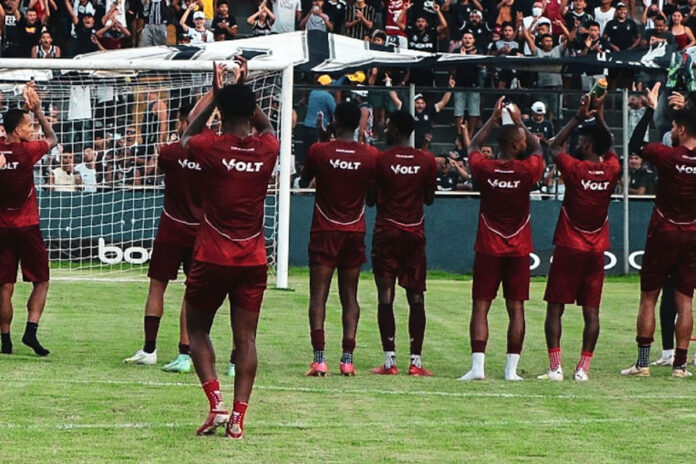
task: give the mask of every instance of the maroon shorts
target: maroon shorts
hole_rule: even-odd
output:
[[[377,276],[383,276],[397,278],[400,286],[412,291],[421,292],[426,290],[426,269],[425,238],[414,233],[395,228],[386,228],[374,233],[372,247],[372,257],[373,273]]]
[[[505,299],[512,300],[525,301],[529,299],[530,263],[528,256],[519,257],[495,256],[477,252],[475,256],[472,296],[474,300],[493,301],[496,297],[499,285],[503,283],[503,295]]]
[[[39,225],[18,228],[0,228],[0,284],[16,283],[18,266],[21,262],[22,275],[25,282],[45,282],[49,280],[49,269],[48,254],[44,243]]]
[[[364,239],[364,232],[326,231],[317,231],[310,234],[310,239],[308,248],[309,260],[309,265],[322,265],[333,268],[349,269],[361,267],[366,261]]]
[[[187,278],[186,287],[186,300],[194,308],[199,311],[214,314],[222,304],[227,296],[232,307],[238,307],[251,312],[260,312],[264,293],[267,283],[267,266],[225,266],[194,260]]]
[[[556,247],[549,273],[544,300],[550,303],[571,304],[577,302],[578,305],[598,308],[600,304],[604,278],[604,252],[585,252],[566,247]]]
[[[648,236],[642,261],[641,272],[641,290],[647,292],[661,289],[666,280],[670,275],[676,290],[688,296],[692,296],[696,283],[696,232],[667,232],[657,230]]]
[[[191,266],[192,260],[193,247],[188,247],[155,240],[154,243],[147,277],[164,282],[177,279],[179,267],[183,264],[183,268],[184,274],[188,275]]]

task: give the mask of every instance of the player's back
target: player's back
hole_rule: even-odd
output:
[[[269,181],[274,169],[280,144],[274,134],[266,133],[259,136],[241,137],[229,134],[217,135],[210,132],[192,137],[188,142],[187,151],[192,160],[199,162],[204,175],[203,200],[204,219],[222,235],[232,239],[242,239],[259,233],[263,229],[264,207]]]
[[[675,147],[670,147],[657,143],[650,143],[645,146],[642,153],[643,157],[654,164],[658,170],[658,182],[656,193],[655,207],[666,219],[676,225],[696,225],[696,150],[690,150],[683,146]]]
[[[586,230],[594,230],[600,227],[606,222],[609,204],[621,171],[617,155],[613,152],[608,152],[599,163],[576,159],[567,154],[562,154],[556,157],[556,162],[561,172],[565,187],[563,207],[574,225]]]
[[[357,142],[335,140],[330,142],[316,143],[310,147],[304,169],[305,174],[313,176],[316,180],[315,209],[312,230],[350,230],[365,231],[364,211],[365,199],[368,190],[374,183],[376,160],[376,153],[373,149]]]
[[[473,177],[478,183],[481,195],[481,202],[480,211],[489,225],[506,233],[512,233],[527,220],[530,210],[530,193],[540,179],[544,169],[544,162],[541,156],[534,155],[522,160],[516,159],[506,160],[485,158],[480,152],[470,153],[469,162]]]
[[[382,152],[378,155],[376,184],[377,190],[377,227],[388,224],[396,227],[410,229],[415,227],[422,228],[424,219],[423,206],[427,193],[435,191],[437,175],[437,165],[433,155],[424,151],[408,147],[393,147]]]
[[[0,138],[0,153],[6,157],[6,165],[0,171],[0,227],[20,227],[38,223],[38,208],[34,188],[33,167],[48,151],[48,146],[45,141],[25,142],[6,144],[5,138]]]
[[[164,172],[165,176],[164,202],[163,207],[165,213],[174,219],[188,223],[198,223],[202,217],[203,189],[203,181],[201,164],[197,161],[189,159],[188,155],[178,142],[162,145],[159,150],[158,165]]]

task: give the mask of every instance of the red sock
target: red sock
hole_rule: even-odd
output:
[[[593,354],[592,352],[582,351],[580,360],[576,366],[576,370],[581,369],[582,369],[586,372],[589,372],[591,360],[592,360]]]
[[[233,403],[233,410],[232,415],[229,422],[227,431],[228,435],[234,438],[241,438],[243,433],[244,425],[244,419],[249,403],[235,400]],[[234,426],[238,426],[238,428]]]
[[[204,383],[202,386],[207,397],[209,402],[211,412],[216,411],[223,411],[224,409],[223,401],[219,383],[217,379],[214,379]]]
[[[561,363],[561,347],[548,348],[549,364],[550,370],[556,370],[560,367]]]
[[[324,350],[325,346],[325,333],[323,329],[317,329],[311,330],[310,334],[312,346],[314,350]]]

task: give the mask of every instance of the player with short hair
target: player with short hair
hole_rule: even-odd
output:
[[[674,299],[677,311],[677,319],[675,327],[676,343],[673,366],[673,376],[682,378],[691,376],[686,367],[688,350],[693,324],[692,305],[693,291],[696,284],[696,159],[696,110],[687,108],[675,111],[671,133],[673,148],[659,143],[644,144],[644,137],[657,105],[660,82],[647,91],[647,110],[634,129],[630,142],[630,150],[655,165],[658,171],[658,182],[654,209],[649,228],[642,262],[640,303],[637,319],[637,332],[638,358],[635,364],[621,371],[621,375],[646,377],[650,375],[649,356],[655,330],[655,308],[657,299],[665,282],[670,278],[674,288]]]
[[[539,141],[522,123],[519,109],[504,104],[505,97],[500,97],[490,118],[472,139],[468,150],[470,167],[474,178],[480,187],[481,197],[479,221],[476,242],[472,296],[473,306],[470,324],[470,339],[472,351],[472,369],[458,380],[467,381],[485,379],[485,351],[488,338],[488,327],[487,316],[501,282],[509,319],[507,338],[507,360],[505,371],[505,380],[523,380],[516,372],[525,335],[524,301],[529,299],[529,253],[533,252],[530,219],[530,193],[542,176],[545,166]],[[500,149],[498,159],[488,159],[479,151],[492,129],[501,119],[504,107],[511,117],[514,124],[504,124],[498,129],[497,139]],[[531,156],[525,157],[527,151]]]
[[[158,167],[165,173],[165,184],[163,209],[153,247],[148,274],[150,281],[145,310],[144,325],[144,347],[123,362],[141,365],[153,365],[157,363],[156,342],[161,318],[164,311],[164,294],[170,280],[177,280],[179,268],[183,265],[184,274],[188,275],[191,264],[194,243],[202,215],[201,168],[199,164],[190,160],[178,141],[160,146],[157,161]],[[185,303],[182,302],[179,337],[179,355],[171,362],[163,366],[163,370],[170,372],[189,372],[193,369],[185,319]],[[179,110],[178,136],[182,135],[188,126],[188,118],[192,108],[192,104],[183,104]]]
[[[426,275],[425,234],[423,204],[432,205],[437,179],[437,164],[433,154],[409,147],[409,138],[414,129],[414,119],[407,111],[397,110],[390,114],[387,120],[385,132],[388,148],[379,154],[377,161],[376,191],[367,197],[369,206],[377,204],[377,216],[373,238],[372,251],[373,272],[378,291],[378,323],[385,361],[382,366],[372,369],[373,374],[394,375],[398,373],[395,350],[395,337],[396,327],[393,308],[396,279],[405,288],[409,307],[409,331],[411,343],[411,359],[408,375],[429,376],[433,374],[422,366],[421,356],[426,324],[424,293],[426,289]]]
[[[0,138],[0,338],[0,353],[11,354],[13,350],[10,332],[13,315],[12,297],[17,277],[18,266],[21,262],[23,280],[32,283],[33,287],[27,304],[28,312],[26,327],[21,341],[39,356],[45,356],[50,353],[39,342],[36,336],[39,322],[45,306],[49,282],[49,269],[48,256],[39,225],[39,213],[33,173],[34,165],[51,149],[57,145],[56,134],[41,110],[41,102],[33,83],[29,81],[24,88],[24,109],[11,109],[4,114],[5,137]],[[34,130],[30,113],[34,115],[44,133],[44,140],[34,140]]]
[[[324,324],[326,312],[326,304],[334,270],[338,269],[339,294],[343,312],[343,328],[342,351],[339,368],[342,375],[355,376],[353,357],[360,310],[357,299],[358,280],[361,266],[366,262],[364,241],[365,229],[365,198],[374,181],[376,162],[376,150],[370,147],[354,141],[354,134],[360,123],[361,110],[355,103],[348,102],[337,105],[333,123],[335,141],[314,143],[309,149],[300,180],[300,187],[307,187],[312,179],[316,177],[316,189],[315,204],[308,250],[310,269],[310,293],[309,314],[311,343],[314,351],[314,357],[306,376],[325,376],[329,369],[325,361],[325,337]]]
[[[611,149],[612,137],[603,120],[603,98],[593,102],[596,109],[590,110],[591,96],[583,95],[578,112],[551,141],[550,152],[560,170],[565,187],[565,193],[554,236],[555,249],[547,283],[545,298],[547,305],[545,331],[549,360],[549,370],[537,378],[543,380],[562,381],[564,377],[561,365],[561,321],[565,304],[576,303],[582,307],[584,326],[581,356],[574,374],[575,381],[587,381],[591,361],[600,330],[599,312],[604,276],[604,253],[610,247],[608,208],[621,171],[617,155]],[[596,116],[599,123],[580,127],[577,142],[578,159],[566,153],[564,147],[570,135],[581,122]]]
[[[233,69],[238,78],[236,85],[224,85],[226,67],[216,63],[212,94],[198,102],[202,108],[184,133],[181,143],[189,155],[189,159],[199,164],[206,182],[203,192],[203,216],[194,249],[193,262],[187,279],[186,300],[187,325],[193,363],[210,405],[209,415],[197,434],[208,434],[227,421],[226,437],[236,439],[243,438],[245,417],[257,369],[256,333],[259,315],[267,282],[267,261],[264,231],[264,209],[269,181],[274,171],[280,145],[268,118],[257,105],[256,96],[250,86],[244,85],[245,67]],[[209,334],[216,312],[226,297],[230,300],[231,321],[236,353],[236,372],[232,416],[225,410],[215,368],[215,353]],[[216,107],[220,111],[222,133],[203,132],[205,125]],[[257,133],[250,135],[253,126]]]

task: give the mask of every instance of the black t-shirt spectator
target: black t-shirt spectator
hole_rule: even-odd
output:
[[[604,33],[608,38],[611,44],[622,50],[628,49],[635,41],[639,34],[638,25],[631,19],[626,19],[622,22],[615,18],[606,23],[604,30]]]
[[[25,18],[21,17],[18,23],[19,33],[19,43],[17,48],[19,55],[17,56],[26,57],[31,57],[31,51],[33,46],[37,45],[41,35],[42,25],[38,19],[32,24],[28,24]]]
[[[550,121],[546,120],[540,121],[536,121],[532,118],[530,118],[524,121],[525,127],[533,134],[542,136],[549,141],[554,135],[553,126]]]
[[[645,194],[654,194],[654,174],[647,169],[644,166],[640,168],[629,173],[629,189],[637,189],[641,187],[645,187]]]
[[[408,48],[414,50],[433,53],[437,51],[437,41],[438,33],[436,27],[426,27],[423,31],[419,31],[413,26],[407,26],[406,31],[408,42]]]
[[[577,27],[582,27],[586,28],[588,23],[594,20],[593,16],[586,11],[579,15],[572,11],[567,13],[564,18],[566,26],[570,32],[575,28],[575,20],[577,19],[579,26]]]
[[[651,42],[665,42],[669,45],[675,44],[675,39],[673,34],[668,30],[660,34],[656,29],[647,29],[643,34],[642,39],[645,40],[647,46],[651,46]]]
[[[450,6],[449,10],[449,14],[453,22],[457,29],[461,28],[465,23],[469,21],[471,12],[477,9],[475,5],[470,1],[466,4],[458,3],[453,2]]]
[[[607,39],[600,37],[592,42],[585,56],[588,58],[597,58],[599,54],[603,52],[607,54],[611,53],[611,48]],[[580,72],[584,71],[586,75],[596,75],[604,73],[604,66],[582,65]],[[577,35],[573,47],[578,52],[577,55],[582,56],[582,53],[586,47],[585,41],[588,35]]]
[[[414,140],[416,148],[423,148],[425,144],[425,138],[426,134],[432,133],[432,128],[431,121],[436,111],[433,105],[427,105],[425,109],[421,112],[415,111],[414,116],[414,134],[415,132]]]
[[[2,32],[2,57],[19,57],[19,48],[21,34],[19,25],[20,21],[13,14],[6,13],[4,25]]]
[[[75,27],[76,37],[76,48],[75,53],[76,55],[94,52],[99,50],[97,44],[92,41],[92,36],[96,36],[96,31],[94,28],[86,29],[82,23],[78,23]]]
[[[457,87],[466,87],[471,88],[479,86],[479,82],[480,68],[472,62],[459,65],[454,69],[454,79]],[[474,46],[473,49],[467,52],[467,54],[484,54],[481,50]],[[462,53],[462,47],[453,53]]]
[[[474,37],[477,44],[485,44],[489,42],[491,34],[491,30],[487,23],[483,22],[476,25],[470,22],[465,22],[459,29],[457,33],[457,39],[460,40],[464,33],[471,33]]]
[[[408,10],[408,22],[411,24],[415,23],[416,19],[420,17],[425,18],[429,25],[436,24],[438,21],[437,14],[432,5],[436,3],[442,6],[444,2],[443,0],[414,0],[413,2],[414,6]]]
[[[457,186],[460,182],[460,178],[459,173],[451,169],[446,173],[438,172],[437,177],[437,191],[455,191]]]
[[[329,17],[333,25],[333,34],[343,34],[346,13],[347,5],[344,0],[337,0],[334,4],[330,0],[326,0],[322,8],[324,13]]]
[[[221,22],[223,24],[226,22],[229,27],[232,28],[237,25],[235,17],[229,14],[226,18],[216,15],[213,20],[212,25],[213,32],[216,39],[220,36],[224,36],[223,40],[232,40],[236,37],[229,33],[226,29],[221,26]]]

